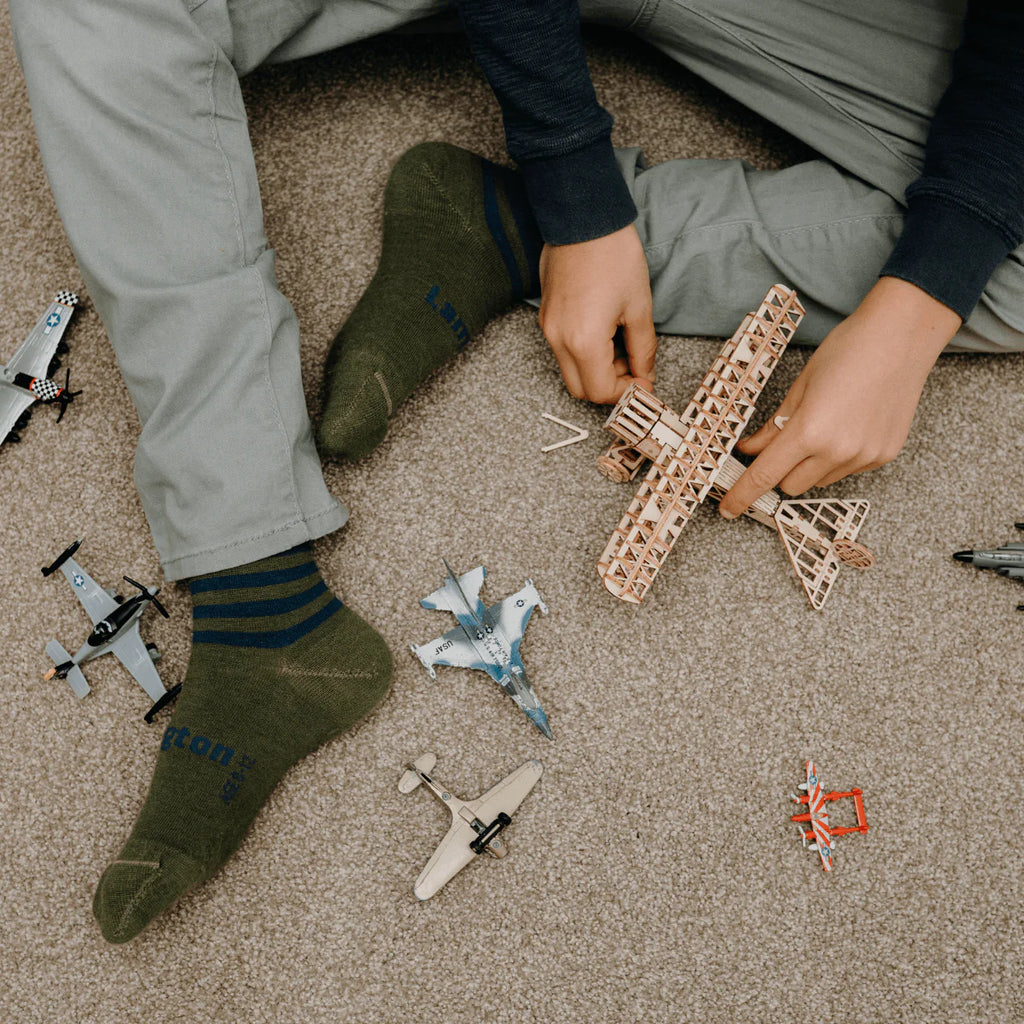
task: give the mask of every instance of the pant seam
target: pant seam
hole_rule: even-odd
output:
[[[211,42],[213,53],[209,71],[209,79],[208,84],[210,113],[209,117],[211,137],[222,161],[226,186],[226,192],[231,208],[239,251],[239,267],[244,268],[249,265],[246,256],[246,247],[236,189],[230,162],[222,143],[217,125],[217,107],[215,85],[216,70],[221,58],[219,47]]]
[[[280,409],[270,370],[270,355],[273,345],[274,335],[266,292],[266,285],[256,263],[248,258],[240,208],[232,168],[221,140],[217,125],[216,91],[214,87],[217,68],[222,56],[220,48],[213,43],[213,56],[209,77],[210,127],[212,138],[223,162],[228,198],[231,207],[239,249],[239,268],[250,272],[255,278],[257,295],[266,341],[262,371],[263,382],[270,400],[283,446],[284,463],[287,467],[291,481],[291,497],[297,513],[301,518],[302,513],[292,445]]]
[[[754,219],[735,220],[685,229],[678,234],[669,239],[644,245],[644,251],[653,253],[676,244],[685,237],[735,227],[759,227],[772,238],[799,232],[817,230],[835,225],[845,225],[868,221],[903,221],[904,214],[868,214],[859,216],[820,221],[815,223],[775,229],[769,228],[762,221]]]
[[[649,24],[656,14],[662,0],[645,0],[634,17],[625,27],[624,31],[642,32]]]
[[[297,514],[302,517],[303,511],[299,496],[299,489],[295,469],[295,456],[288,432],[285,426],[270,370],[270,360],[274,337],[266,291],[266,284],[257,266],[253,265],[251,271],[256,282],[260,307],[267,340],[263,358],[263,381],[266,387],[284,449],[284,462],[288,468],[291,481],[291,495]],[[299,325],[296,318],[296,332]]]
[[[743,46],[774,66],[783,74],[789,77],[828,106],[833,112],[868,135],[894,157],[905,167],[912,171],[915,177],[920,174],[920,168],[916,166],[898,151],[888,144],[885,139],[869,126],[844,110],[800,74],[784,65],[769,52],[763,49],[744,35],[708,13],[698,10],[684,0],[670,0],[677,6],[689,11],[692,15],[711,24],[734,39]]]

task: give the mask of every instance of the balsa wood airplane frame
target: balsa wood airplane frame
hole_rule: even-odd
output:
[[[794,291],[776,283],[768,292],[757,311],[747,315],[732,338],[728,340],[681,416],[636,383],[625,392],[604,426],[619,439],[597,462],[602,473],[617,482],[634,478],[647,458],[653,463],[599,561],[598,571],[609,591],[624,601],[640,603],[690,517],[709,494],[718,500],[733,486],[746,467],[730,454],[750,420],[760,393],[805,313]],[[874,564],[874,555],[855,540],[869,509],[868,501],[831,499],[785,500],[772,490],[746,511],[749,516],[776,528],[814,609],[822,608],[842,563],[864,568]]]

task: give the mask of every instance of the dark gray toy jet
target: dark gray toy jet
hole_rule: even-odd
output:
[[[995,569],[999,574],[1011,579],[1024,580],[1024,543],[1011,543],[995,549],[962,550],[953,553],[953,557],[957,560],[970,563],[979,568]],[[1015,523],[1017,530],[1024,530],[1024,522]],[[1018,606],[1018,610],[1024,610],[1024,604]]]

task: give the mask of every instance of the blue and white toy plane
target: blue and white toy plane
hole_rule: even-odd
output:
[[[60,291],[32,330],[16,351],[7,365],[0,364],[0,442],[21,440],[18,432],[27,424],[34,403],[60,403],[58,422],[62,419],[70,402],[80,393],[69,391],[69,372],[62,386],[47,376],[60,366],[59,357],[68,349],[62,339],[79,297],[70,291]]]
[[[65,679],[79,699],[86,696],[91,690],[79,665],[107,653],[112,653],[131,674],[154,703],[144,717],[151,723],[154,715],[177,696],[181,688],[179,684],[166,691],[154,663],[160,656],[155,644],[142,642],[138,622],[150,604],[164,617],[169,616],[157,598],[158,588],[145,586],[126,576],[124,580],[137,589],[138,593],[126,599],[113,590],[102,587],[72,558],[82,542],[78,540],[71,545],[52,563],[42,569],[42,575],[48,576],[60,569],[93,623],[93,630],[73,657],[56,639],[46,644],[46,652],[55,664],[43,677]]]
[[[546,614],[548,610],[530,579],[521,590],[489,608],[478,598],[486,573],[485,567],[481,566],[460,576],[444,561],[448,575],[443,586],[420,602],[424,608],[451,611],[459,621],[457,626],[432,642],[422,645],[409,645],[433,678],[437,678],[433,665],[448,665],[485,671],[515,702],[539,730],[550,740],[552,735],[547,718],[527,677],[520,652],[520,644],[534,606]]]

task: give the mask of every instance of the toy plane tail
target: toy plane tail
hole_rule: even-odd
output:
[[[455,613],[464,611],[476,616],[479,610],[479,593],[486,575],[486,568],[482,566],[458,576],[445,561],[449,574],[443,586],[420,601],[423,608],[445,610]]]
[[[428,753],[418,758],[402,776],[399,783],[399,790],[403,793],[411,793],[421,784],[422,779],[418,772],[429,774],[433,769],[437,760],[435,755]]]
[[[90,693],[90,688],[80,668],[74,664],[71,657],[59,642],[52,639],[46,646],[46,654],[53,660],[55,667],[45,674],[44,678],[49,679],[54,677],[66,679],[72,690],[79,699]]]
[[[827,599],[841,564],[867,569],[875,563],[874,555],[856,539],[871,504],[864,500],[816,499],[812,500],[783,500],[775,511],[773,519],[790,561],[814,609],[820,609]]]

